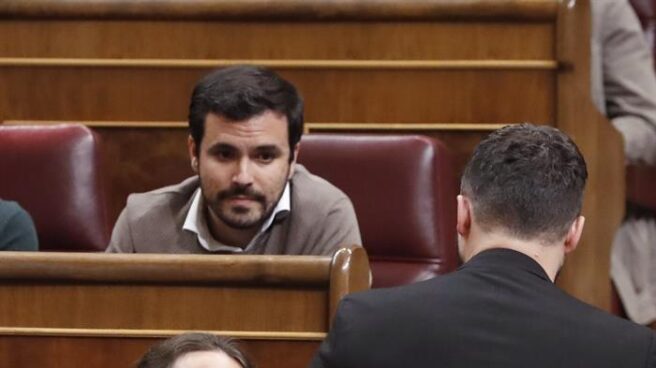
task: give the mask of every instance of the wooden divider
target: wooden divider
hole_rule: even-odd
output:
[[[369,266],[364,249],[357,247],[338,251],[333,258],[313,256],[242,256],[103,254],[27,253],[8,252],[0,254],[0,367],[56,367],[76,365],[103,368],[126,367],[140,356],[156,339],[191,330],[211,331],[241,339],[261,367],[305,367],[328,330],[331,318],[340,299],[347,293],[367,289],[369,285]]]
[[[178,181],[191,173],[186,155],[184,125],[190,92],[196,80],[214,67],[253,62],[271,67],[298,86],[305,99],[310,131],[391,132],[421,133],[442,139],[454,153],[457,170],[461,170],[475,144],[494,127],[525,121],[556,126],[574,137],[587,159],[590,175],[584,210],[587,220],[583,241],[562,272],[559,284],[573,295],[606,309],[610,301],[609,252],[612,237],[622,215],[624,194],[621,138],[591,105],[589,73],[589,0],[568,1],[554,0],[408,0],[404,1],[364,0],[355,2],[346,0],[251,2],[232,0],[142,1],[80,0],[4,0],[0,8],[0,120],[13,123],[93,122],[106,144],[112,215],[115,219],[129,192],[142,191]]]

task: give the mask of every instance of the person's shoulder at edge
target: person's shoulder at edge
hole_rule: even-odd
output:
[[[586,326],[592,335],[590,341],[594,343],[593,337],[602,344],[605,337],[613,340],[612,351],[618,352],[618,354],[635,354],[639,356],[644,354],[645,358],[645,367],[656,368],[656,333],[648,327],[637,324],[627,319],[614,315],[566,294],[572,302],[571,314],[576,312],[575,305],[579,307],[579,312],[574,314],[585,321],[580,326]],[[560,291],[564,293],[561,289],[555,288]]]
[[[133,229],[150,228],[157,225],[165,216],[179,216],[181,211],[191,200],[193,194],[200,184],[197,175],[186,179],[179,183],[167,186],[143,193],[133,193],[128,196],[126,205],[121,212],[113,228],[110,243],[104,252],[111,253],[131,253],[135,252],[134,236]]]
[[[13,201],[0,200],[0,250],[21,251],[38,251],[38,240],[35,227],[32,219],[28,213],[17,203]]]
[[[629,345],[637,343],[642,339],[648,339],[652,341],[652,352],[655,365],[656,363],[656,332],[645,326],[637,324],[629,320],[610,313],[595,306],[587,303],[571,295],[554,285],[553,292],[560,295],[553,298],[566,303],[570,315],[574,315],[581,319],[583,323],[596,329],[597,332],[604,335],[604,331],[608,334],[614,334],[617,339],[623,341],[617,345]]]

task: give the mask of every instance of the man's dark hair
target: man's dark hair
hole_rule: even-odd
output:
[[[294,148],[299,141],[303,132],[304,119],[303,114],[303,101],[294,86],[269,69],[253,66],[233,66],[215,71],[201,79],[195,87],[192,93],[188,117],[190,133],[196,144],[197,150],[200,145],[204,136],[205,120],[208,113],[213,113],[235,121],[241,121],[260,114],[267,110],[272,110],[286,116],[288,123],[288,135],[290,151],[293,152]]]
[[[504,127],[492,133],[477,146],[463,174],[461,185],[461,192],[472,200],[474,216],[479,224],[486,230],[500,228],[521,239],[538,239],[548,242],[554,242],[565,236],[571,224],[581,212],[584,188],[587,177],[586,163],[575,143],[565,134],[552,127],[523,124]]]
[[[232,339],[207,333],[185,333],[166,340],[152,347],[140,360],[137,365],[137,368],[170,368],[178,358],[187,353],[203,351],[221,351],[240,364],[242,368],[253,368],[247,357],[241,352]]]

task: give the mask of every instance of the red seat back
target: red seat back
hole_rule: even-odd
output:
[[[78,125],[36,126],[0,126],[0,198],[16,201],[29,212],[35,223],[39,239],[40,250],[51,251],[102,251],[108,243],[109,227],[106,215],[104,195],[99,174],[99,155],[96,136],[86,127]]]
[[[436,140],[420,136],[394,136],[317,134],[305,136],[301,143],[299,161],[313,173],[326,179],[344,191],[351,199],[354,205],[363,239],[363,245],[369,254],[372,270],[374,287],[394,286],[422,280],[454,270],[458,264],[455,225],[457,192],[449,155],[444,145]]]

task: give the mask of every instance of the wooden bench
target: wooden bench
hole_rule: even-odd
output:
[[[361,247],[339,250],[333,258],[313,256],[242,256],[111,254],[30,253],[0,252],[0,367],[45,367],[79,366],[105,368],[130,366],[158,339],[191,330],[211,331],[243,340],[245,348],[252,354],[259,367],[306,367],[330,325],[330,320],[340,300],[345,294],[369,288],[369,268],[366,254]]]

